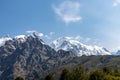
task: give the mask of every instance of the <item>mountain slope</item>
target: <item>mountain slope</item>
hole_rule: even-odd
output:
[[[93,55],[111,55],[111,53],[106,49],[102,47],[96,46],[90,46],[83,44],[80,42],[70,37],[63,37],[59,38],[53,41],[50,45],[50,46],[56,50],[56,51],[61,49],[67,51],[73,51],[71,52],[75,53],[76,56],[80,56],[84,55],[88,56]]]
[[[119,63],[120,61],[119,59],[120,57],[118,56],[109,55],[109,56],[104,55],[106,51],[106,54],[110,53],[104,48],[103,48],[95,46],[88,46],[83,44],[68,37],[67,38],[60,39],[55,41],[54,46],[57,46],[56,50],[55,50],[48,45],[42,40],[40,36],[35,33],[34,33],[30,35],[19,35],[14,38],[11,38],[7,36],[3,38],[4,39],[4,40],[0,42],[3,44],[0,46],[0,80],[13,80],[17,77],[19,76],[24,78],[26,80],[32,80],[33,78],[36,80],[40,78],[43,78],[49,73],[50,73],[54,74],[56,78],[58,78],[57,73],[58,75],[61,71],[61,69],[66,67],[67,68],[71,67],[71,68],[81,64],[84,66],[86,71],[91,71],[89,70],[94,69],[101,68],[107,65],[115,69],[119,69],[120,67]],[[78,51],[78,53],[81,49],[82,53],[85,52],[82,55],[93,55],[93,52],[99,56],[81,56],[81,52],[80,53],[80,54],[74,52]],[[61,44],[59,43],[57,42],[61,42]],[[8,38],[6,39],[5,40],[4,38]],[[103,54],[104,56],[100,55]],[[63,47],[63,51],[62,49]],[[45,79],[41,79],[43,80]],[[68,49],[70,50],[67,50]],[[64,51],[65,50],[67,51]]]
[[[31,80],[33,78],[37,79],[39,78],[55,67],[61,65],[63,61],[67,61],[71,60],[74,56],[75,55],[71,52],[67,52],[62,50],[60,50],[57,52],[46,44],[37,34],[33,34],[28,36],[22,35],[16,36],[15,38],[7,40],[4,43],[0,48],[0,80],[12,80],[19,76],[20,76],[26,79],[27,80]]]

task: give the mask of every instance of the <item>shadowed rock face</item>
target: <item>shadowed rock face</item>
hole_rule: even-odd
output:
[[[37,37],[29,36],[25,39],[27,40],[23,42],[19,39],[15,39],[7,41],[6,41],[5,45],[0,47],[0,80],[5,80],[12,79],[16,77],[20,76],[24,78],[29,79],[33,77],[38,78],[46,72],[63,63],[62,62],[62,61],[71,60],[74,56],[74,54],[73,53],[68,51],[66,52],[62,50],[60,50],[57,52],[53,49],[44,43],[41,39],[36,36]]]

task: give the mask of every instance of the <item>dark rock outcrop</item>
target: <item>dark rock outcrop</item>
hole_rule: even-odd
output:
[[[6,80],[13,79],[19,76],[20,76],[26,79],[30,79],[34,77],[34,78],[38,78],[42,76],[47,72],[54,68],[55,67],[60,65],[64,63],[61,62],[65,61],[63,62],[70,60],[74,57],[74,54],[72,52],[60,50],[57,52],[53,49],[44,43],[41,39],[36,36],[35,37],[31,36],[28,36],[24,42],[20,40],[16,39],[11,40],[7,41],[6,42],[4,46],[0,47],[0,80]]]

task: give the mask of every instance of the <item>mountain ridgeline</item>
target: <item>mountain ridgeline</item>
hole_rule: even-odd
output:
[[[120,60],[119,59],[120,57],[115,55],[111,55],[111,53],[107,50],[103,48],[93,47],[92,50],[90,46],[81,45],[80,43],[72,40],[73,44],[75,44],[76,45],[72,45],[71,40],[69,40],[70,42],[63,42],[56,50],[55,43],[53,49],[53,43],[52,46],[52,47],[51,47],[44,42],[38,35],[34,33],[34,34],[26,36],[24,35],[17,36],[14,38],[9,38],[8,36],[1,39],[2,43],[0,43],[1,47],[0,48],[0,80],[13,80],[17,77],[22,77],[26,80],[36,79],[36,80],[41,78],[41,79],[45,77],[48,73],[51,73],[56,76],[57,79],[61,71],[61,69],[67,67],[67,68],[71,68],[81,64],[82,65],[84,66],[86,72],[88,72],[91,70],[101,68],[105,66],[108,66],[114,69],[120,69],[120,63],[119,65]],[[67,47],[67,48],[65,47],[66,45]],[[62,48],[59,47],[61,46]],[[57,42],[56,44],[58,44]],[[69,50],[68,48],[69,46]],[[78,46],[77,44],[78,43]]]
[[[105,48],[104,47],[100,47],[95,45],[96,46],[89,46],[82,43],[76,40],[71,37],[63,37],[59,38],[53,41],[50,45],[50,46],[56,50],[60,50],[61,49],[67,51],[73,51],[71,52],[75,53],[76,56],[80,56],[84,55],[88,56],[93,55],[112,55],[112,53]]]
[[[6,41],[4,45],[0,47],[0,80],[7,80],[11,79],[12,80],[16,77],[18,76],[22,76],[24,78],[29,79],[33,77],[38,78],[44,74],[45,74],[45,72],[49,71],[55,67],[60,65],[62,61],[71,60],[74,55],[72,52],[68,52],[61,50],[57,51],[57,52],[53,49],[47,45],[37,36],[26,36],[23,38],[15,38],[11,40]]]

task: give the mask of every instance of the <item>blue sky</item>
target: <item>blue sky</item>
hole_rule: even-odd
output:
[[[2,37],[8,33],[11,37],[22,34],[28,34],[25,32],[29,32],[36,31],[43,34],[43,39],[47,42],[49,42],[59,37],[66,36],[71,36],[77,39],[86,44],[103,46],[110,50],[111,51],[115,50],[119,48],[120,50],[120,36],[119,38],[120,30],[120,0],[0,0],[0,37]]]

